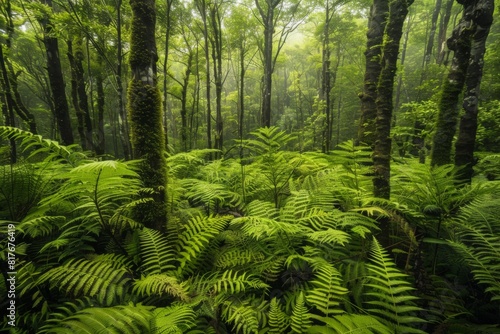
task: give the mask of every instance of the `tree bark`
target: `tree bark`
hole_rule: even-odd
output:
[[[156,13],[154,0],[129,0],[132,10],[130,66],[132,76],[129,87],[128,96],[128,108],[130,116],[132,145],[134,157],[141,160],[139,172],[145,187],[154,189],[153,202],[149,202],[139,205],[136,211],[136,217],[147,227],[162,231],[166,231],[166,162],[163,155],[165,142],[164,137],[161,110],[161,96],[158,88],[156,75],[157,71],[156,64],[158,59],[156,47],[155,36]]]
[[[65,84],[60,59],[58,43],[58,39],[53,36],[53,27],[49,17],[44,17],[39,20],[44,30],[43,42],[46,50],[47,64],[47,70],[51,89],[54,108],[54,114],[58,128],[61,141],[64,145],[69,145],[74,143],[74,142],[68,104],[65,92]],[[42,3],[52,8],[52,0],[41,0]]]
[[[374,0],[372,6],[368,25],[367,40],[367,47],[365,52],[366,66],[364,81],[363,91],[359,96],[361,100],[361,114],[358,133],[358,143],[364,143],[370,146],[374,145],[375,122],[377,111],[377,107],[375,102],[377,97],[377,86],[381,70],[381,48],[389,9],[388,0]]]
[[[123,64],[122,39],[122,33],[121,26],[122,16],[121,12],[122,0],[117,0],[116,4],[117,14],[116,12],[117,18],[117,56],[116,74],[118,98],[118,115],[119,135],[124,157],[127,160],[133,158],[128,125],[128,120],[124,100],[124,93],[122,73]]]
[[[494,4],[494,0],[479,0],[476,5],[473,11],[473,22],[475,26],[475,31],[472,40],[471,50],[467,74],[465,81],[466,88],[464,93],[463,106],[464,113],[461,118],[458,136],[455,146],[455,166],[464,168],[459,170],[458,177],[461,180],[470,183],[473,175],[474,153],[478,121],[478,108],[480,88],[483,70],[484,58],[486,47],[486,42],[493,19]]]
[[[393,108],[393,94],[394,80],[397,68],[397,61],[404,22],[408,13],[409,6],[413,3],[413,0],[395,0],[390,3],[389,18],[385,33],[381,63],[382,68],[377,87],[376,112],[376,125],[374,149],[373,155],[374,169],[374,176],[373,180],[374,190],[374,196],[387,199],[390,199],[390,168],[391,146],[391,138],[390,134]]]
[[[212,30],[213,35],[211,40],[212,48],[212,58],[213,62],[216,100],[216,117],[215,128],[216,132],[215,137],[215,148],[221,151],[216,154],[216,158],[219,158],[222,152],[223,146],[223,130],[222,107],[222,93],[223,85],[222,62],[222,31],[220,7],[220,3],[214,3],[210,5],[210,14]]]
[[[451,16],[451,11],[455,0],[448,0],[446,4],[445,9],[444,15],[441,16],[439,27],[437,46],[436,59],[436,64],[442,65],[446,57],[446,48],[447,30]]]
[[[262,7],[258,0],[255,0],[256,5],[262,20],[264,27],[264,32],[263,61],[264,69],[262,85],[262,94],[261,117],[261,126],[266,127],[271,127],[271,108],[272,86],[273,60],[273,38],[275,30],[275,9],[282,0],[265,0],[266,4],[265,8]]]
[[[440,99],[438,117],[433,143],[431,155],[431,165],[442,165],[451,163],[451,153],[453,138],[456,132],[458,113],[458,103],[459,97],[462,92],[466,76],[471,48],[471,40],[474,32],[471,28],[473,24],[471,20],[474,6],[473,0],[468,3],[464,3],[464,12],[460,21],[454,29],[452,35],[447,41],[447,45],[450,50],[454,51],[454,55],[447,79],[444,81],[442,94]]]

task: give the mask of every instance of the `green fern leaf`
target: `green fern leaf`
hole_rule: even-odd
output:
[[[179,283],[175,277],[164,274],[152,274],[135,281],[133,291],[139,294],[148,296],[155,295],[161,296],[162,294],[166,293],[171,296],[179,298],[180,300],[187,301],[188,299],[188,295],[186,287],[184,283]]]
[[[311,316],[315,319],[324,322],[327,326],[313,326],[309,328],[308,333],[315,334],[343,334],[347,333],[352,334],[358,333],[359,334],[393,334],[392,330],[380,322],[376,318],[367,315],[351,314],[344,314],[342,315],[337,315],[333,317],[325,317]]]
[[[160,274],[176,268],[175,267],[174,263],[175,259],[175,253],[163,235],[158,231],[149,228],[145,228],[139,233],[140,247],[140,253],[142,261],[141,263],[141,267],[144,272],[150,274]]]
[[[367,287],[372,288],[364,294],[368,297],[366,303],[372,306],[366,310],[375,316],[381,321],[386,324],[390,324],[396,332],[417,333],[424,333],[421,331],[411,326],[424,321],[416,316],[416,312],[422,310],[413,303],[418,298],[409,294],[413,289],[407,279],[408,276],[400,272],[389,258],[388,254],[381,246],[374,237],[371,252],[371,259],[373,263],[366,265],[370,274],[369,278],[370,282],[363,284]]]
[[[152,333],[162,334],[173,333],[171,334],[183,333],[195,326],[196,314],[190,306],[181,304],[163,308],[158,308],[154,310],[151,322],[152,323],[151,327]]]
[[[304,296],[302,292],[300,292],[297,297],[295,306],[293,307],[293,311],[291,316],[290,321],[291,328],[293,333],[307,333],[308,328],[311,326],[312,322],[310,318],[310,313],[309,315],[308,310],[305,305],[305,300]]]
[[[275,334],[279,334],[287,332],[288,324],[289,320],[286,314],[282,310],[280,305],[276,298],[273,298],[269,305],[269,312],[268,316],[269,320],[269,333]]]

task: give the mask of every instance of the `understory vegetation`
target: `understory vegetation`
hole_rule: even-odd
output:
[[[433,167],[408,158],[393,162],[391,201],[373,198],[369,149],[347,140],[328,154],[294,151],[295,138],[275,127],[262,128],[252,133],[251,138],[240,142],[221,159],[210,159],[216,150],[195,150],[166,156],[168,174],[166,187],[168,220],[166,233],[147,228],[134,219],[138,207],[151,200],[147,195],[154,191],[143,187],[137,172],[139,162],[97,159],[82,152],[78,146],[66,146],[16,128],[0,127],[1,137],[17,140],[24,151],[24,160],[0,166],[0,230],[2,251],[7,248],[7,224],[16,225],[16,287],[17,327],[11,328],[3,315],[2,331],[16,333],[406,333],[500,333],[500,190],[495,179],[499,172],[497,154],[481,159],[491,164],[481,166],[471,184],[457,184],[453,177],[457,170],[451,165]],[[1,252],[3,278],[0,282],[0,296],[7,296],[6,251]],[[382,244],[380,222],[391,228],[389,245]],[[5,310],[8,302],[2,299],[0,309]]]

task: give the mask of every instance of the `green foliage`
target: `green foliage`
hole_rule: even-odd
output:
[[[91,260],[81,259],[75,261],[71,260],[59,267],[53,268],[42,274],[39,278],[39,283],[49,282],[50,286],[64,292],[67,296],[75,298],[84,297],[84,296],[94,298],[101,304],[106,305],[111,305],[123,299],[130,286],[130,279],[127,275],[127,268],[123,266],[116,267],[116,262],[102,261],[100,256]]]
[[[394,332],[391,329],[380,322],[373,316],[354,314],[343,314],[341,315],[337,315],[333,317],[318,317],[318,320],[323,322],[328,326],[314,326],[310,327],[307,333],[328,334],[352,333],[367,334],[389,334]]]
[[[494,316],[500,294],[498,252],[500,227],[497,215],[498,191],[496,183],[479,180],[471,186],[457,187],[453,178],[454,169],[450,166],[432,168],[411,162],[394,166],[392,201],[378,202],[372,198],[368,163],[370,152],[364,147],[347,141],[328,155],[314,153],[298,154],[282,151],[291,138],[274,128],[261,130],[247,145],[254,155],[243,163],[234,159],[205,161],[210,151],[198,151],[169,156],[169,223],[166,233],[145,227],[132,218],[132,211],[154,194],[154,190],[141,188],[135,162],[81,160],[75,165],[55,159],[44,162],[43,169],[27,163],[6,170],[6,179],[12,171],[35,192],[31,207],[20,222],[2,221],[0,225],[2,236],[8,223],[15,223],[17,231],[17,282],[20,330],[47,333],[108,331],[115,333],[289,333],[414,333],[452,329],[459,333],[479,322],[478,328],[494,332]],[[391,220],[398,245],[390,256],[372,236],[379,231],[380,217]],[[293,165],[279,166],[272,159],[288,163],[290,157]],[[20,197],[11,197],[13,206],[22,201]],[[44,184],[44,190],[34,189],[34,184]],[[6,293],[6,284],[0,284],[0,293]],[[461,288],[478,300],[466,297]],[[50,169],[48,176],[40,173]]]
[[[416,333],[425,333],[413,327],[417,323],[425,321],[414,314],[420,310],[414,303],[418,298],[408,293],[414,289],[408,281],[406,275],[400,272],[389,258],[388,254],[374,237],[372,245],[371,254],[372,263],[366,265],[369,271],[368,282],[364,284],[368,287],[366,294],[368,298],[366,303],[370,305],[366,310],[384,323],[389,325],[393,328],[395,332]]]
[[[123,334],[142,333],[148,332],[150,328],[151,315],[150,311],[151,307],[130,304],[104,308],[92,307],[80,310],[68,317],[53,322],[52,326],[45,326],[39,333],[66,333],[70,332],[75,333],[119,333]]]

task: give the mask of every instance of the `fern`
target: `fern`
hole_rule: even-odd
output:
[[[275,334],[279,334],[287,332],[287,328],[289,327],[289,319],[287,315],[282,311],[280,304],[276,298],[272,298],[270,302],[269,307],[269,311],[268,315],[269,321],[269,333]]]
[[[48,334],[67,333],[87,333],[89,334],[110,333],[131,334],[136,333],[140,334],[150,332],[150,323],[152,316],[151,311],[152,307],[148,307],[138,304],[136,305],[130,304],[104,308],[91,307],[81,310],[66,318],[56,321],[57,325],[46,326],[39,332]]]
[[[324,322],[327,326],[313,326],[309,328],[308,333],[327,334],[357,333],[362,334],[393,334],[392,330],[380,322],[376,318],[367,315],[351,314],[345,314],[341,315],[337,315],[333,317],[321,317],[313,316],[314,319]]]
[[[364,284],[371,289],[365,295],[370,298],[365,302],[371,306],[367,311],[371,313],[383,322],[392,326],[396,332],[415,333],[424,333],[421,331],[410,326],[424,321],[413,314],[421,309],[412,302],[418,299],[408,293],[414,289],[407,280],[408,276],[400,272],[389,258],[388,254],[381,246],[375,238],[373,238],[371,253],[372,264],[366,264],[370,275],[369,282]]]
[[[228,323],[233,323],[235,332],[240,333],[247,334],[254,333],[258,333],[259,327],[259,320],[257,317],[258,311],[253,306],[248,304],[248,302],[237,299],[233,300],[229,299],[222,303],[222,318]]]
[[[127,270],[123,267],[115,268],[110,263],[106,261],[80,259],[78,260],[71,260],[59,267],[53,268],[41,275],[38,280],[39,283],[49,282],[51,287],[57,287],[65,292],[69,296],[77,298],[81,296],[95,297],[101,304],[110,305],[117,301],[121,301],[128,290],[131,280],[127,275]]]
[[[180,263],[178,270],[180,272],[190,272],[194,270],[202,253],[206,251],[211,241],[227,226],[230,216],[214,217],[215,216],[205,217],[198,217],[193,218],[184,226],[184,230],[179,237],[177,246],[180,257],[179,259]]]
[[[44,161],[56,161],[68,163],[73,166],[77,166],[81,162],[86,160],[86,156],[82,153],[77,151],[77,145],[64,146],[53,140],[46,139],[39,135],[35,135],[30,132],[22,130],[18,128],[7,126],[0,126],[0,137],[19,140],[21,141],[21,146],[24,151],[31,151],[29,156],[26,159],[29,160],[40,154],[40,155],[44,156]]]
[[[165,293],[171,296],[178,298],[183,301],[187,301],[189,299],[187,289],[185,283],[179,283],[176,277],[171,276],[164,274],[152,274],[135,281],[133,289],[134,292],[140,295],[148,295],[146,296],[156,295],[161,296]]]
[[[500,300],[500,220],[497,213],[498,205],[498,196],[483,196],[462,209],[458,217],[453,220],[451,226],[455,231],[454,238],[448,242],[459,254],[463,256],[471,268],[475,279],[480,283],[487,286],[485,291],[491,294],[491,301]]]
[[[313,305],[326,316],[328,316],[344,312],[340,307],[340,302],[342,301],[343,297],[348,291],[342,285],[342,281],[340,273],[330,264],[326,261],[320,258],[316,258],[311,261],[312,268],[316,278],[310,282],[313,288],[307,292],[306,298],[309,303]]]
[[[195,326],[196,314],[192,308],[188,305],[177,304],[175,305],[163,308],[158,308],[153,311],[151,322],[151,332],[159,334],[176,333],[184,333],[191,328]]]
[[[311,326],[312,322],[310,318],[310,313],[309,315],[308,310],[305,305],[305,299],[303,293],[304,292],[300,292],[297,297],[295,306],[294,306],[290,321],[291,328],[293,333],[307,333],[308,328]]]
[[[149,228],[145,228],[139,232],[140,254],[141,260],[141,268],[144,273],[149,274],[160,274],[165,273],[176,268],[174,263],[176,256],[175,252],[164,236],[158,231]]]

